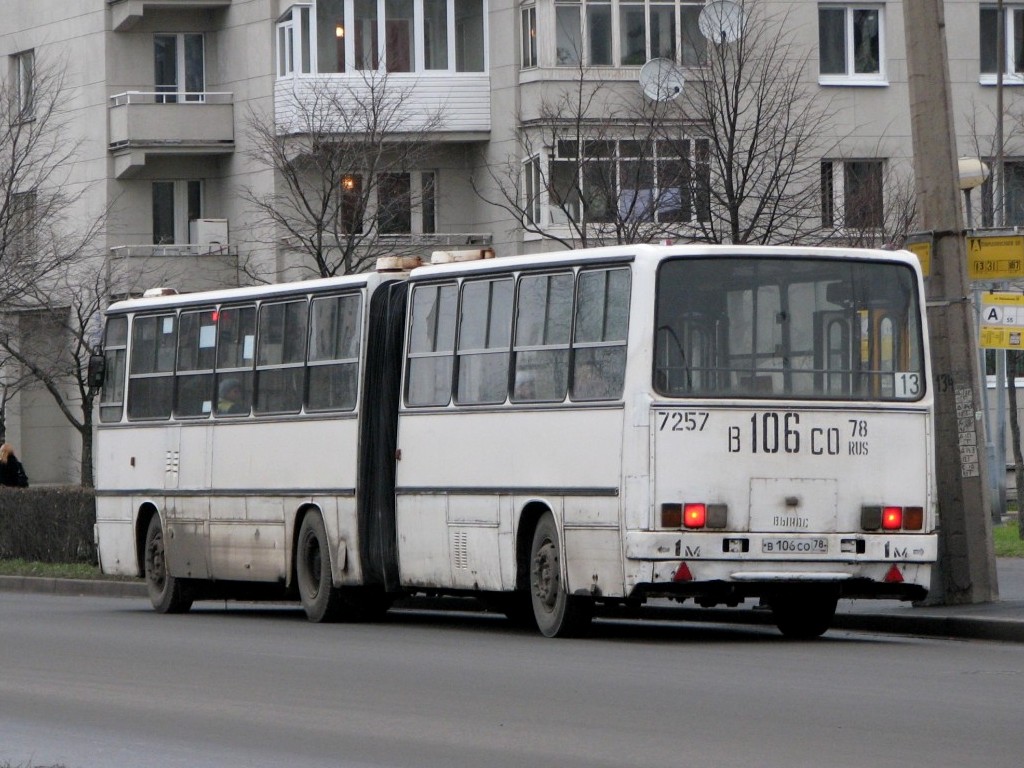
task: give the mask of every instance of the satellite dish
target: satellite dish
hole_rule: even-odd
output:
[[[677,98],[682,93],[685,80],[682,73],[672,60],[664,58],[655,58],[646,62],[641,69],[639,75],[639,81],[642,91],[649,99],[660,102]]]
[[[698,22],[699,30],[706,39],[717,44],[721,44],[735,42],[741,37],[745,21],[742,5],[734,0],[713,0],[700,11]]]

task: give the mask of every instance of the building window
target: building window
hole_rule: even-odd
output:
[[[311,15],[309,6],[295,6],[284,13],[277,25],[277,67],[278,77],[287,77],[297,72],[307,74],[311,73]],[[321,66],[343,66],[344,0],[318,0],[319,15],[325,20],[319,31],[325,37],[320,40],[319,51],[322,58]],[[326,69],[323,71],[345,71],[342,69]]]
[[[431,234],[436,232],[435,211],[435,196],[436,174],[430,171],[378,174],[376,181],[376,215],[377,231],[381,234]]]
[[[1024,77],[1024,6],[1006,4],[1004,8],[1004,46],[1002,54],[1004,76],[1011,81],[1021,81]],[[980,9],[979,27],[980,31],[979,51],[981,82],[995,83],[1000,57],[998,46],[998,27],[999,13],[996,5],[982,5]]]
[[[14,93],[16,100],[14,112],[20,120],[27,120],[33,118],[34,76],[34,50],[29,50],[11,56],[12,72],[14,80]]]
[[[462,72],[484,72],[485,41],[483,0],[318,0],[312,19],[309,6],[296,5],[284,14],[278,24],[277,65],[278,77],[312,73],[311,61],[315,61],[317,73],[326,74],[385,69],[389,72],[451,71]]]
[[[538,155],[528,159],[524,164],[524,193],[525,201],[524,210],[526,214],[525,218],[528,225],[538,226],[542,225],[542,196],[543,174],[541,168],[541,159]]]
[[[10,247],[14,253],[26,255],[35,251],[37,247],[37,229],[36,224],[38,199],[36,190],[10,194],[10,213],[7,219],[8,232],[7,239]]]
[[[152,181],[152,223],[154,244],[180,244],[190,242],[189,222],[202,217],[202,182],[197,180]]]
[[[535,6],[530,6],[521,9],[521,68],[531,68],[538,66],[537,35],[537,15]]]
[[[1024,160],[1004,160],[1004,183],[1003,220],[999,222],[995,221],[994,212],[997,207],[994,174],[990,175],[981,188],[982,226],[988,227],[995,226],[1015,227],[1024,225]],[[990,167],[994,167],[994,160],[989,158]]]
[[[592,66],[640,66],[652,58],[666,58],[690,67],[701,66],[706,62],[706,42],[698,27],[698,18],[706,3],[683,0],[558,0],[555,5],[554,60],[555,66],[578,66],[582,63]]]
[[[878,229],[884,227],[884,201],[883,192],[884,160],[839,160],[823,162],[821,170],[822,201],[822,227],[852,230]],[[837,217],[837,211],[842,211],[842,220]]]
[[[884,84],[884,12],[882,6],[851,4],[820,4],[819,9],[819,39],[820,83],[825,84]]]
[[[205,82],[204,39],[202,34],[188,33],[190,34],[154,34],[154,80],[158,103],[174,103],[180,99],[186,101],[204,101]]]
[[[577,142],[565,140],[556,142],[549,169],[548,202],[549,222],[553,224],[586,221],[592,223],[639,221],[666,223],[683,223],[710,219],[709,201],[710,169],[708,161],[708,141],[683,139],[678,141],[584,140],[581,154]]]

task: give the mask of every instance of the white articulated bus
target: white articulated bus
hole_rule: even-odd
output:
[[[760,598],[769,605],[783,634],[806,638],[827,631],[839,597],[923,599],[937,552],[933,408],[921,274],[914,256],[906,252],[775,247],[635,245],[445,264],[298,283],[122,301],[107,310],[97,463],[97,532],[103,572],[145,576],[155,609],[176,613],[207,597],[296,595],[312,620],[373,616],[409,593],[475,594],[550,637],[578,633],[597,610],[664,597],[710,606]]]

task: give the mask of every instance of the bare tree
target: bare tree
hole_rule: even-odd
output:
[[[580,62],[571,81],[544,101],[535,115],[519,114],[518,155],[489,170],[491,189],[476,189],[479,197],[512,215],[525,231],[573,247],[608,242],[641,242],[666,238],[714,242],[755,243],[803,242],[821,239],[820,162],[839,142],[827,139],[832,105],[808,85],[809,55],[796,46],[786,15],[769,15],[756,0],[746,0],[737,37],[715,41],[684,39],[687,55],[703,56],[702,66],[690,70],[698,75],[679,87],[681,70],[665,67],[645,96],[635,84],[602,81]]]
[[[572,78],[560,88],[551,88],[531,114],[518,113],[517,153],[487,170],[488,186],[472,182],[477,196],[503,211],[527,232],[572,248],[611,243],[621,244],[679,237],[694,216],[706,216],[706,196],[695,178],[707,173],[700,143],[691,137],[691,122],[664,101],[646,100],[635,83],[615,83],[597,79],[591,69],[583,65],[582,53],[575,51],[577,65]]]
[[[64,66],[59,63],[43,64],[30,51],[16,56],[17,77],[0,81],[0,303],[16,300],[31,288],[76,260],[97,233],[95,222],[76,228],[69,224],[68,216],[86,192],[86,187],[68,182],[79,144],[68,140],[66,128],[69,117],[63,111],[68,100]]]
[[[296,251],[304,257],[303,268],[320,277],[364,271],[382,254],[401,255],[402,240],[387,235],[410,233],[410,212],[418,207],[431,205],[434,193],[432,177],[420,176],[421,185],[415,186],[409,171],[420,168],[429,150],[432,133],[444,123],[440,111],[432,115],[413,111],[416,102],[384,72],[366,71],[359,77],[313,81],[299,85],[286,104],[278,104],[276,118],[251,111],[248,118],[249,157],[273,172],[275,188],[271,193],[249,187],[242,193],[262,224],[269,225],[277,246]]]
[[[20,310],[5,313],[0,320],[0,349],[28,375],[48,392],[64,417],[80,436],[80,484],[92,488],[94,479],[92,445],[96,391],[90,388],[87,375],[89,358],[98,344],[101,330],[101,311],[110,294],[106,279],[107,269],[101,265],[91,270],[80,264],[59,278],[48,282],[47,286],[26,294]]]

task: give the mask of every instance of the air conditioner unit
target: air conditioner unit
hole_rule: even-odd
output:
[[[199,218],[190,221],[190,241],[192,245],[209,246],[226,246],[228,242],[228,219]]]

